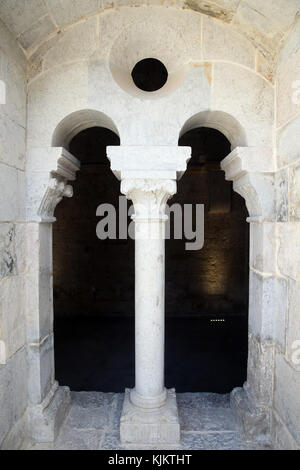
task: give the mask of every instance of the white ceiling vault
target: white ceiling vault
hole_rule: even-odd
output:
[[[0,18],[18,41],[27,56],[31,55],[34,51],[44,40],[57,34],[79,20],[108,9],[126,6],[137,7],[145,5],[157,5],[169,7],[193,10],[219,19],[230,24],[237,30],[246,36],[260,51],[266,57],[273,60],[280,48],[281,44],[294,22],[296,16],[300,11],[300,0],[173,0],[46,0],[0,0]]]

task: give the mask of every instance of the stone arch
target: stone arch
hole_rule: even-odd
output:
[[[238,146],[247,146],[247,138],[245,130],[242,126],[234,117],[227,113],[222,111],[216,111],[206,110],[195,114],[188,119],[183,126],[180,132],[180,137],[187,132],[195,128],[200,127],[208,127],[213,128],[219,131],[224,134],[231,144],[232,149]]]
[[[205,111],[196,114],[186,121],[180,132],[180,136],[186,132],[197,127],[212,127],[223,133],[231,143],[231,153],[221,161],[221,168],[225,173],[226,180],[233,182],[233,189],[244,198],[249,215],[247,220],[250,224],[249,285],[249,311],[247,380],[242,388],[235,388],[231,394],[231,404],[242,432],[247,438],[266,442],[270,437],[271,427],[270,419],[272,406],[272,392],[274,372],[273,353],[273,340],[276,327],[273,323],[274,311],[278,297],[281,293],[280,288],[280,281],[275,271],[271,273],[267,266],[272,265],[271,258],[276,258],[276,193],[274,155],[270,147],[248,147],[245,131],[238,121],[228,114],[220,111]],[[274,299],[270,303],[269,298]]]
[[[73,193],[72,187],[67,183],[76,179],[76,173],[80,168],[80,161],[71,154],[68,149],[71,139],[79,132],[90,127],[106,127],[119,135],[117,128],[111,119],[104,113],[92,110],[84,110],[69,114],[58,124],[53,133],[52,142],[52,147],[30,149],[29,160],[28,183],[32,192],[28,202],[27,212],[30,222],[26,240],[28,255],[32,260],[33,265],[38,267],[31,275],[31,283],[27,286],[29,296],[35,290],[28,314],[29,321],[27,326],[29,363],[28,370],[29,412],[29,432],[32,439],[41,442],[50,442],[55,439],[70,405],[70,391],[68,387],[60,387],[55,379],[54,366],[53,309],[53,293],[52,224],[55,220],[54,213],[56,207],[64,197],[72,197]]]
[[[70,114],[60,121],[53,133],[52,140],[52,147],[63,147],[68,149],[70,142],[75,135],[84,130],[90,127],[104,127],[109,129],[115,133],[120,137],[117,127],[111,118],[105,114],[99,111],[90,109],[86,109],[77,111]]]

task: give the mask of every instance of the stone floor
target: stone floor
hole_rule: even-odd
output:
[[[117,393],[85,392],[72,392],[72,405],[63,427],[55,443],[49,444],[41,444],[30,446],[28,450],[117,450],[126,449],[120,444],[119,433],[119,423],[124,395]],[[142,447],[129,447],[136,450],[148,449],[153,450],[164,449],[189,450],[193,449],[206,450],[236,450],[257,449],[257,447],[245,443],[237,431],[233,415],[229,405],[229,395],[223,395],[208,393],[178,393],[177,398],[181,428],[181,445],[174,447],[170,446]]]

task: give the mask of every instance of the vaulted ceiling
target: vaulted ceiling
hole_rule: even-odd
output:
[[[169,7],[193,10],[216,18],[227,23],[250,39],[263,55],[272,59],[276,55],[285,36],[293,24],[296,16],[300,11],[300,0],[167,0],[40,0],[0,0],[0,18],[15,37],[26,54],[30,56],[31,52],[48,37],[54,35],[83,18],[111,8],[117,8],[122,6],[163,5]]]

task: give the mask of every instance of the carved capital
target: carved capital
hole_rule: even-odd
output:
[[[52,222],[56,220],[54,217],[54,212],[56,207],[63,198],[64,197],[73,197],[73,190],[72,186],[68,185],[66,179],[55,177],[52,176],[49,181],[49,184],[40,206],[37,214],[41,217],[42,221]]]
[[[76,173],[80,168],[80,162],[64,148],[46,147],[48,148],[38,148],[30,149],[27,155],[26,190],[27,194],[26,203],[26,219],[33,221],[55,222],[53,215],[56,205],[61,201],[63,197],[72,197],[72,188],[66,183],[70,180],[73,181],[76,177]]]
[[[250,216],[248,221],[260,221],[265,220],[272,221],[276,219],[276,193],[274,171],[274,162],[272,150],[268,148],[244,147],[236,147],[221,163],[221,167],[225,174],[226,180],[233,181],[233,189],[244,198]]]
[[[134,220],[139,219],[159,219],[164,220],[167,218],[165,214],[165,209],[168,199],[176,193],[176,182],[172,180],[138,179],[124,179],[121,184],[121,193],[133,202],[135,211],[133,218]]]

